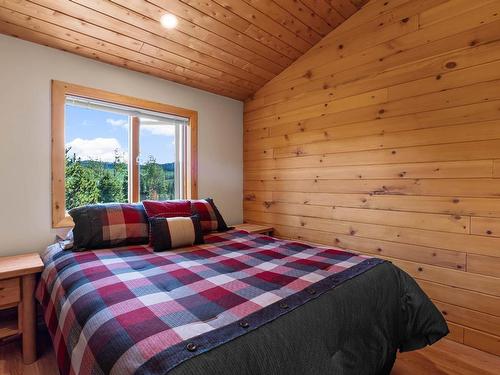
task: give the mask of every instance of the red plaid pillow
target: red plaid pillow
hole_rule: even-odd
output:
[[[204,233],[215,231],[226,231],[229,229],[226,224],[222,216],[211,198],[199,200],[191,200],[192,206],[192,210],[193,214],[199,215],[202,229]]]
[[[74,241],[74,249],[91,249],[140,244],[144,244],[148,242],[148,223],[144,208],[141,204],[129,204],[109,203],[83,206],[70,210],[69,212],[75,224],[73,229]]]
[[[166,218],[177,217],[188,217],[192,215],[191,202],[186,200],[155,201],[146,200],[142,202],[144,206],[146,213],[149,218],[156,217],[162,217]]]

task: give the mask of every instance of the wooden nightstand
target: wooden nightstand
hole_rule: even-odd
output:
[[[0,257],[0,310],[9,308],[16,307],[18,312],[17,320],[0,321],[0,339],[21,333],[22,335],[23,361],[26,364],[32,364],[36,359],[36,312],[34,294],[36,283],[36,274],[43,270],[43,264],[38,253],[34,253],[15,256]]]
[[[255,224],[245,223],[241,224],[235,225],[235,229],[248,231],[250,233],[258,233],[265,234],[271,236],[273,235],[274,229],[272,226],[267,226]]]

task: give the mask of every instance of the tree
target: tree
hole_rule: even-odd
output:
[[[104,203],[113,202],[124,202],[127,200],[128,190],[128,183],[127,179],[128,175],[127,170],[127,165],[123,162],[121,160],[118,150],[115,150],[115,154],[114,161],[110,168],[103,168],[103,163],[98,161],[99,165],[92,167],[96,170],[99,170],[99,177],[100,202]]]
[[[69,209],[83,205],[97,203],[99,200],[99,181],[94,170],[83,165],[83,164],[80,158],[76,158],[75,154],[71,157],[68,155],[71,148],[65,149],[66,169],[66,208]]]
[[[69,209],[80,206],[90,204],[114,202],[126,202],[128,195],[128,167],[117,149],[112,163],[100,161],[96,159],[82,160],[74,154],[70,156],[71,147],[65,150],[65,168],[66,208]],[[174,174],[170,169],[172,165],[161,165],[157,163],[154,157],[150,155],[145,165],[140,167],[140,187],[141,199],[151,199],[155,200],[166,199],[173,199],[175,195]]]
[[[155,158],[151,155],[150,155],[145,165],[141,167],[140,183],[141,193],[141,197],[144,199],[149,199],[156,200],[168,198],[169,199],[173,198],[173,195],[168,194],[174,189],[169,189],[169,183],[166,174],[161,165],[157,164]]]

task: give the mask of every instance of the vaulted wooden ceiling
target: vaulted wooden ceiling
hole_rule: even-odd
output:
[[[245,99],[288,66],[322,38],[358,10],[367,0],[116,0],[0,0],[0,32],[9,35],[159,77],[237,99]],[[173,30],[164,29],[158,21],[165,12],[178,16],[178,27]]]

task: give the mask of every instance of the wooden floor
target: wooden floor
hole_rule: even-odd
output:
[[[419,351],[401,354],[399,356],[392,374],[393,375],[500,375],[500,358],[448,340],[442,340],[433,346]],[[54,355],[49,337],[45,334],[39,337],[39,344],[40,356],[38,361],[31,365],[25,367],[22,362],[19,339],[9,343],[0,345],[0,375],[57,375],[58,373]]]

